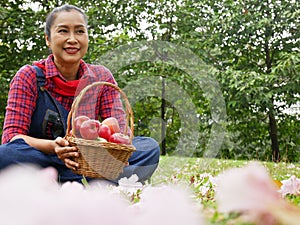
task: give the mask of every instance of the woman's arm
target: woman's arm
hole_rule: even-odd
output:
[[[11,138],[18,134],[22,134],[27,135],[28,133],[31,121],[31,117],[36,105],[36,101],[38,92],[37,92],[35,72],[30,66],[24,66],[19,70],[11,81],[9,90],[5,116],[3,129],[2,140],[2,144],[9,142]]]
[[[70,147],[68,142],[62,138],[58,138],[54,140],[40,139],[28,136],[29,129],[32,115],[36,105],[36,101],[38,93],[37,88],[35,70],[29,66],[23,66],[14,77],[10,85],[10,89],[8,95],[8,99],[2,137],[2,144],[21,138],[29,145],[47,154],[57,154],[60,159],[65,163],[68,168],[75,169],[79,165],[69,158],[78,157],[78,154],[76,147]]]
[[[67,167],[73,170],[76,170],[79,166],[79,164],[74,161],[73,158],[79,157],[79,154],[77,149],[78,148],[69,146],[69,142],[63,138],[59,137],[58,137],[54,140],[40,139],[32,137],[25,135],[20,134],[15,136],[10,140],[12,141],[16,139],[21,138],[29,145],[47,154],[57,154],[58,158],[59,158],[64,162]]]
[[[18,134],[14,136],[10,141],[21,138],[22,139],[29,145],[47,154],[51,154],[55,153],[55,148],[57,145],[55,142],[55,140],[39,139],[25,135],[21,134]]]

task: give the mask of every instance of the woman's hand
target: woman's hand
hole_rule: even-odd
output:
[[[77,170],[77,169],[79,166],[79,164],[73,160],[74,158],[79,157],[79,153],[76,147],[73,147],[69,146],[69,142],[66,140],[60,137],[57,137],[54,142],[55,142],[56,146],[55,146],[54,150],[58,157],[60,159],[65,163],[66,167],[67,167],[73,170]]]

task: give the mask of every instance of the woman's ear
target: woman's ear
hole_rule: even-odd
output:
[[[49,35],[48,37],[45,33],[45,38],[46,44],[49,48],[50,46],[50,40]]]

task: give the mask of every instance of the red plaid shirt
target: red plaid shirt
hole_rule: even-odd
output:
[[[38,95],[36,72],[32,66],[26,65],[19,70],[11,81],[7,104],[2,137],[2,144],[7,143],[14,136],[18,134],[28,134],[32,115],[36,107],[36,102]],[[96,98],[91,98],[92,89],[87,92],[87,96],[80,101],[78,113],[75,115],[84,114],[90,117],[94,116],[96,120],[100,118],[103,119],[112,116],[116,117],[119,121],[121,127],[124,127],[125,121],[125,114],[122,105],[119,92],[113,88],[106,86],[98,86]],[[58,94],[54,89],[55,85],[52,77],[59,76],[64,79],[56,67],[53,61],[53,55],[50,55],[49,57],[33,64],[43,69],[46,80],[44,86],[55,99],[64,107],[69,111],[71,108],[74,98],[74,96],[69,97]],[[78,75],[78,79],[88,78],[89,82],[104,81],[117,84],[113,76],[109,70],[103,66],[87,64],[81,59]]]

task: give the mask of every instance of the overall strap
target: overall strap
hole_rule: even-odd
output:
[[[42,69],[37,66],[33,66],[36,71],[37,86],[39,87],[43,87],[45,83],[46,78],[45,77],[43,72]]]
[[[42,69],[37,66],[33,66],[36,71],[36,73],[37,85],[39,93],[42,92],[46,93],[49,98],[50,98],[53,105],[56,109],[59,115],[59,121],[61,121],[63,126],[64,131],[66,131],[67,125],[67,116],[66,116],[68,112],[61,105],[57,100],[53,98],[51,94],[49,93],[47,89],[44,88],[44,86],[46,79]]]

